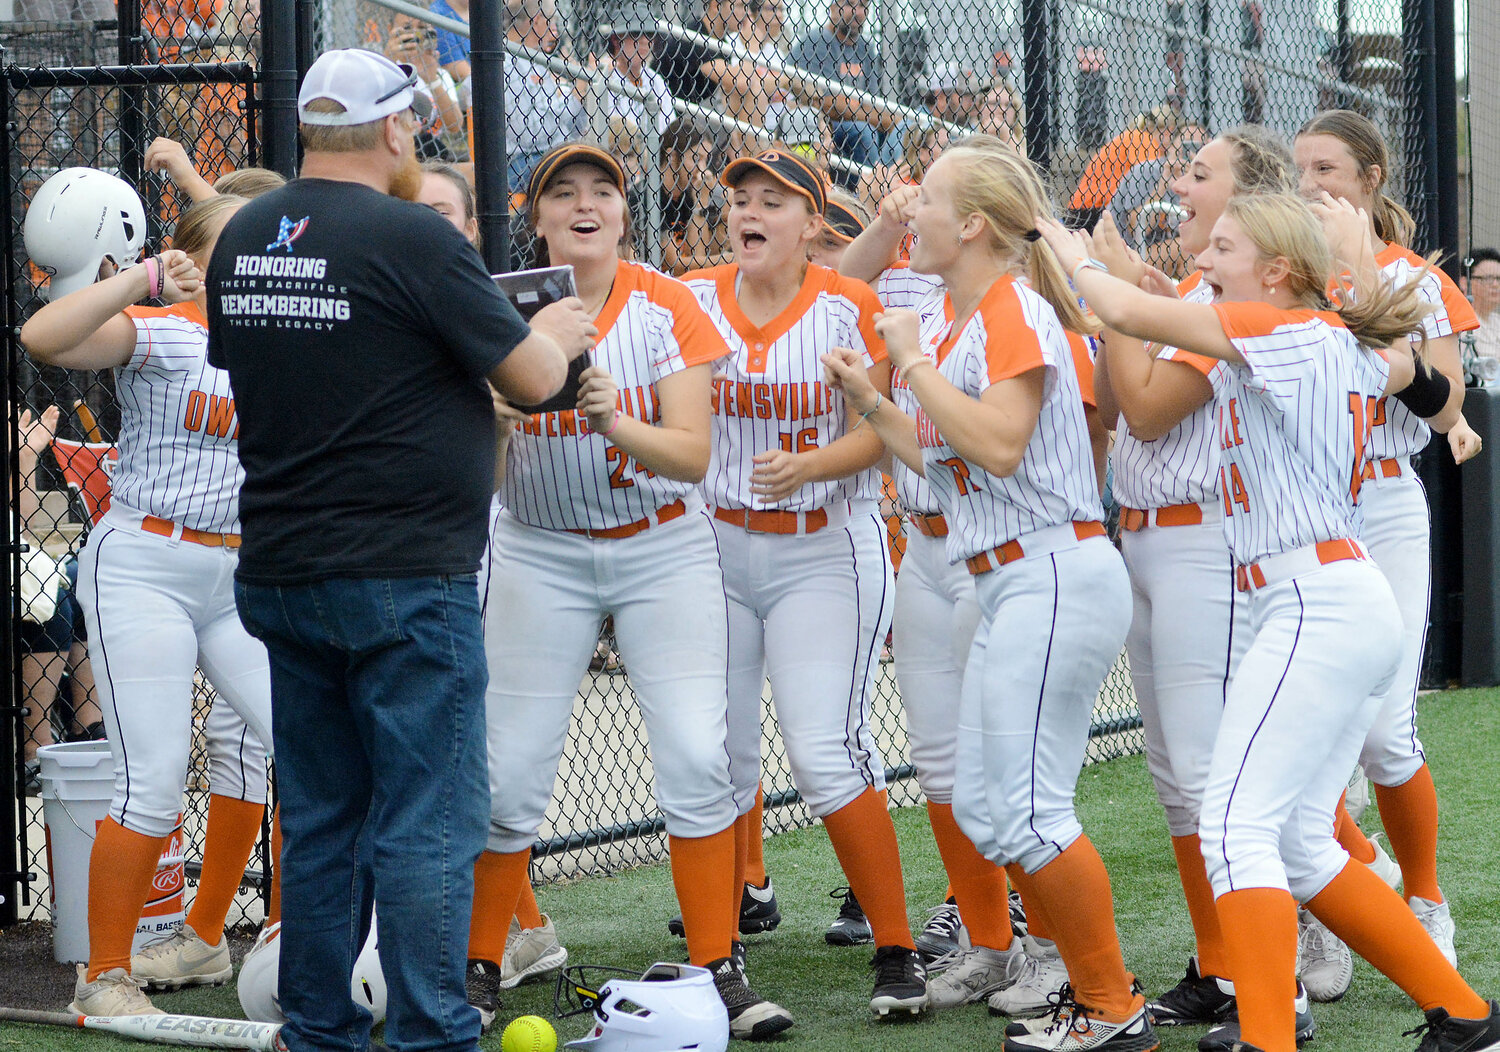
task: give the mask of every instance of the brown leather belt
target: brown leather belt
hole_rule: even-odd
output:
[[[749,532],[788,535],[811,534],[828,526],[829,516],[824,508],[803,513],[783,511],[756,511],[748,509],[732,509],[715,507],[712,513],[717,520],[743,528]]]
[[[241,546],[241,536],[237,534],[214,533],[183,527],[180,532],[180,539],[199,545],[237,549]],[[145,515],[141,523],[141,529],[145,532],[170,538],[178,535],[178,526],[169,520],[151,515]]]
[[[599,529],[570,529],[565,532],[584,536],[594,539],[623,539],[635,536],[653,526],[665,523],[681,517],[686,513],[686,505],[682,499],[663,506],[653,513],[642,519],[615,527]]]
[[[1192,525],[1200,525],[1203,521],[1203,511],[1199,504],[1189,503],[1152,509],[1138,509],[1122,507],[1120,513],[1120,528],[1125,531],[1134,532],[1152,525],[1166,527]]]
[[[1005,564],[1026,557],[1019,539],[1010,541],[994,549],[980,553],[968,559],[966,564],[970,573],[976,575],[989,572]],[[1090,538],[1107,536],[1104,526],[1099,521],[1076,521],[1071,524],[1077,540],[1081,541]]]

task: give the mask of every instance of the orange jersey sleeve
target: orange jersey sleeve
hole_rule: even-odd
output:
[[[650,300],[670,310],[673,317],[672,331],[679,347],[684,366],[693,366],[715,361],[729,354],[728,345],[689,289],[679,281],[653,271],[643,272],[643,288]]]
[[[1014,278],[1006,277],[995,282],[982,298],[976,313],[983,319],[986,337],[986,355],[988,378],[991,384],[1021,375],[1046,364],[1038,334],[1027,321],[1016,291]]]
[[[1480,326],[1480,322],[1468,299],[1446,273],[1438,268],[1433,271],[1438,278],[1441,286],[1441,298],[1454,333],[1477,330]]]

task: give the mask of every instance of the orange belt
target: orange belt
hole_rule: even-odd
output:
[[[1274,564],[1290,556],[1304,556],[1298,562],[1305,562],[1307,568],[1313,567],[1312,558],[1316,560],[1316,565],[1323,565],[1346,560],[1362,560],[1368,557],[1359,543],[1346,539],[1336,539],[1317,543],[1310,554],[1311,558],[1303,555],[1308,549],[1300,549],[1254,564],[1237,567],[1236,580],[1238,591],[1249,591],[1253,588],[1264,588],[1268,585],[1267,567],[1276,580],[1289,578],[1299,571],[1288,565],[1286,570],[1278,576]]]
[[[663,524],[683,516],[686,512],[685,501],[679,500],[663,506],[651,515],[637,521],[614,527],[602,529],[570,529],[565,531],[595,539],[623,539],[635,536],[655,525]]]
[[[1018,539],[1009,541],[997,548],[981,553],[969,558],[966,563],[969,573],[976,575],[986,573],[998,567],[1025,557],[1026,553]],[[1076,540],[1081,541],[1090,538],[1107,536],[1103,524],[1097,521],[1076,521],[1071,524]]]
[[[1120,528],[1125,531],[1135,532],[1152,525],[1165,527],[1195,525],[1200,525],[1203,521],[1203,512],[1200,505],[1193,503],[1162,507],[1157,509],[1137,509],[1122,507],[1120,511]]]
[[[908,514],[907,518],[909,523],[921,534],[934,539],[946,537],[949,532],[948,525],[944,516],[940,514],[929,515],[915,514]]]
[[[815,533],[828,525],[829,517],[825,508],[803,513],[780,511],[756,511],[748,509],[733,509],[714,507],[713,512],[714,519],[743,528],[749,532],[790,535]]]
[[[1375,461],[1366,461],[1361,474],[1362,479],[1367,480],[1375,478],[1378,473],[1380,477],[1388,479],[1401,477],[1402,472],[1402,466],[1399,459],[1383,459]]]
[[[237,549],[241,546],[241,536],[237,534],[223,534],[197,530],[183,527],[179,533],[182,540],[201,545]],[[170,538],[177,534],[177,526],[169,520],[147,514],[141,522],[141,529],[149,533]]]

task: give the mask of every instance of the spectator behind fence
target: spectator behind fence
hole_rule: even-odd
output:
[[[572,82],[559,77],[537,61],[508,53],[505,62],[505,110],[508,157],[508,185],[514,189],[526,186],[533,166],[554,143],[581,136],[586,123],[581,97],[587,82]],[[554,0],[506,0],[507,39],[538,51],[551,52],[559,41]]]
[[[745,10],[745,17],[736,31],[729,34],[727,42],[743,48],[759,62],[785,62],[785,52],[783,34],[785,15],[785,0],[750,0]]]
[[[439,61],[455,82],[465,88],[471,73],[470,54],[471,42],[469,37],[460,35],[449,30],[439,28],[437,32],[436,45]],[[441,15],[468,24],[469,20],[469,0],[434,0],[429,9],[432,14]]]
[[[674,97],[685,101],[703,104],[711,100],[720,86],[729,81],[737,64],[710,48],[664,34],[655,44],[655,68],[665,79]],[[743,23],[747,10],[746,0],[706,0],[703,17],[684,28],[722,42]]]
[[[925,112],[937,121],[944,121],[964,126],[972,124],[978,104],[986,88],[985,82],[971,71],[963,69],[957,61],[942,61],[937,63],[929,77],[923,108]],[[901,159],[908,130],[925,122],[908,119],[900,122],[883,140],[881,146],[881,160],[888,165],[898,163]]]
[[[811,33],[792,50],[788,61],[794,66],[871,95],[879,91],[877,57],[873,46],[861,35],[868,12],[867,0],[830,0],[828,24]],[[845,95],[830,93],[822,96],[821,106],[834,121],[833,130],[835,146],[840,155],[861,165],[873,165],[878,159],[878,137],[876,129],[865,118],[869,108]],[[858,183],[858,174],[842,171],[837,176],[838,184],[852,190]]]
[[[1025,111],[1019,94],[1009,82],[1000,80],[995,82],[979,100],[975,109],[972,123],[976,132],[993,136],[1003,144],[1012,147],[1024,156],[1026,152]]]
[[[608,52],[611,62],[606,84],[609,88],[608,111],[611,116],[625,118],[631,121],[639,128],[646,128],[652,115],[645,101],[621,94],[613,89],[626,84],[644,90],[654,97],[654,116],[659,130],[664,130],[674,118],[673,99],[665,79],[651,66],[657,19],[650,7],[642,2],[628,5],[622,15],[609,23],[612,31],[608,38]]]
[[[416,88],[432,102],[431,116],[425,121],[417,139],[418,150],[423,157],[455,161],[467,160],[467,145],[465,139],[465,122],[461,104],[462,93],[453,76],[441,63],[437,29],[405,13],[397,13],[394,18],[384,51],[393,61],[411,66],[420,82]]]
[[[661,170],[662,268],[675,275],[727,262],[730,258],[723,218],[722,191],[712,170],[713,141],[703,127],[690,117],[679,117],[663,132],[659,158]]]
[[[832,126],[819,110],[809,107],[780,108],[776,113],[776,121],[772,129],[777,139],[810,162],[827,180],[831,178],[831,159],[835,151],[835,146]]]
[[[1126,130],[1107,142],[1089,162],[1069,203],[1069,208],[1073,221],[1091,228],[1100,211],[1108,206],[1116,190],[1130,169],[1140,163],[1161,158],[1166,152],[1171,136],[1180,124],[1180,117],[1172,107],[1163,105],[1137,117]]]
[[[349,976],[372,906],[358,873],[356,845],[363,837],[370,845],[389,997],[386,1032],[395,1046],[474,1052],[479,1016],[465,1004],[464,973],[474,866],[484,842],[488,802],[483,729],[484,662],[476,576],[493,478],[494,419],[486,378],[504,394],[528,405],[551,396],[594,334],[575,298],[542,309],[528,328],[493,284],[478,254],[445,218],[405,201],[420,193],[413,107],[422,103],[403,70],[382,55],[351,49],[325,53],[307,71],[298,97],[303,177],[248,204],[225,229],[207,277],[211,359],[230,371],[240,420],[243,542],[236,586],[240,617],[271,654],[283,823],[282,1040],[293,1051],[367,1045],[371,1016],[348,998]],[[252,308],[281,283],[284,263],[308,278],[307,300],[317,319]],[[405,499],[413,479],[422,479],[422,500]]]
[[[1193,157],[1211,137],[1201,125],[1189,124],[1178,129],[1173,133],[1169,146],[1162,157],[1137,163],[1127,171],[1112,196],[1108,206],[1128,239],[1139,250],[1142,246],[1143,230],[1136,230],[1134,213],[1150,202],[1166,202],[1174,200],[1170,186],[1186,173]]]
[[[1479,248],[1472,251],[1468,263],[1464,289],[1480,321],[1480,326],[1475,334],[1474,349],[1476,354],[1484,358],[1500,359],[1500,252],[1492,248]]]

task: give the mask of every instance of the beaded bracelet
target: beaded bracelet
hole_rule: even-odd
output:
[[[160,298],[164,291],[165,277],[160,257],[155,255],[146,259],[143,264],[148,281],[148,297],[153,298]]]

